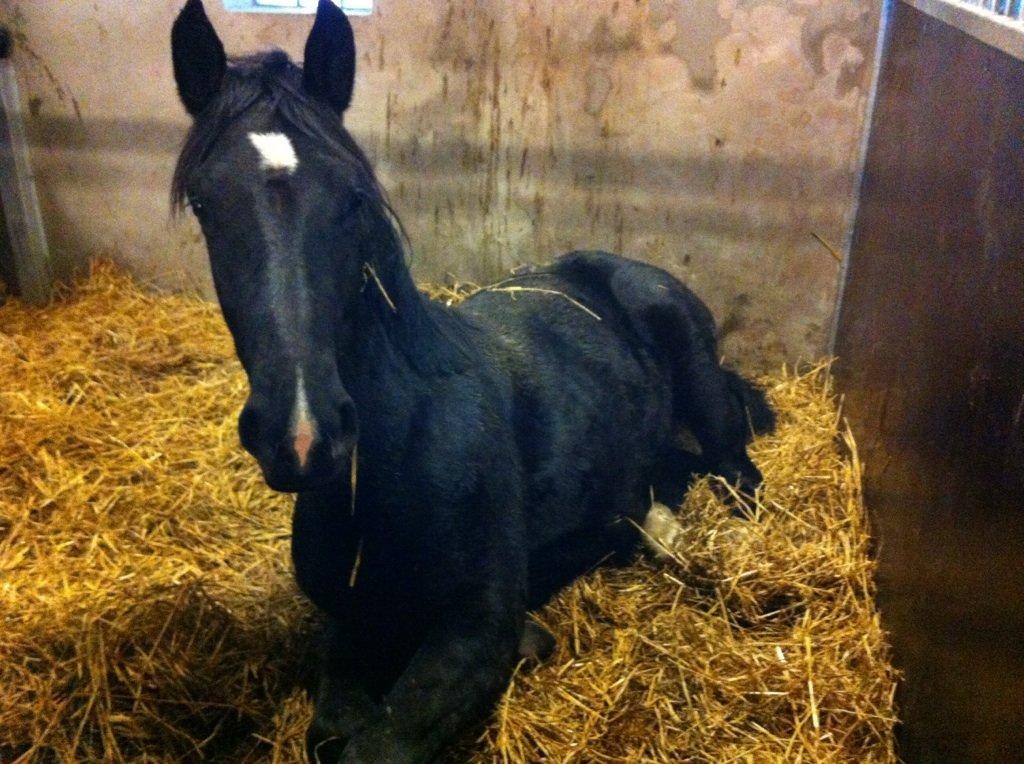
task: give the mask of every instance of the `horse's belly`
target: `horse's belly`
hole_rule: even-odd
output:
[[[566,364],[534,388],[523,409],[517,412],[524,466],[527,526],[531,547],[538,548],[558,537],[638,513],[637,497],[645,492],[657,456],[671,437],[671,393],[668,383],[656,369],[644,368],[633,357],[623,357],[596,369],[588,364]]]

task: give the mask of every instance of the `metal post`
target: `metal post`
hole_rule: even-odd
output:
[[[13,262],[4,270],[13,277],[12,289],[29,303],[41,304],[50,300],[53,284],[53,271],[29,157],[29,151],[22,118],[21,104],[14,66],[10,58],[11,38],[8,29],[0,28],[0,199]]]

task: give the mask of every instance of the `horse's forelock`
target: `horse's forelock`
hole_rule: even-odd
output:
[[[304,92],[300,68],[292,62],[284,51],[273,50],[268,52],[232,59],[221,90],[203,113],[197,116],[188,134],[176,164],[171,187],[171,205],[174,213],[180,213],[187,204],[187,180],[201,165],[218,139],[245,111],[263,102],[288,125],[320,146],[345,167],[356,190],[365,198],[379,206],[382,213],[391,218],[405,240],[404,229],[378,182],[367,157],[344,129],[336,115]]]

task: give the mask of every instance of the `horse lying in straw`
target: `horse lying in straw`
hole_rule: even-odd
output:
[[[397,222],[366,158],[340,119],[352,96],[356,57],[352,28],[335,4],[321,0],[300,68],[280,50],[229,61],[200,1],[189,0],[173,26],[173,66],[181,100],[194,121],[174,173],[173,202],[193,209],[205,235],[218,297],[251,389],[238,423],[242,444],[257,460],[270,488],[296,493],[292,546],[297,581],[329,622],[307,749],[314,761],[419,762],[434,758],[460,731],[483,717],[506,685],[520,652],[544,652],[551,639],[525,616],[580,573],[605,559],[626,559],[635,546],[658,476],[681,472],[686,458],[674,445],[681,430],[690,430],[701,444],[701,467],[753,492],[762,477],[745,452],[750,430],[769,430],[774,418],[761,392],[717,363],[712,318],[697,296],[662,270],[601,252],[576,252],[516,278],[514,288],[483,290],[454,309],[430,302],[417,291],[406,264]]]

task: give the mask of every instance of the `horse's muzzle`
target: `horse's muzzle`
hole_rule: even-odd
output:
[[[358,426],[354,403],[347,398],[328,416],[313,417],[307,422],[292,422],[271,437],[261,425],[262,416],[254,406],[246,405],[239,419],[239,432],[243,447],[255,457],[261,468],[265,482],[274,490],[284,492],[296,492],[321,488],[348,478],[349,460],[358,438]]]

